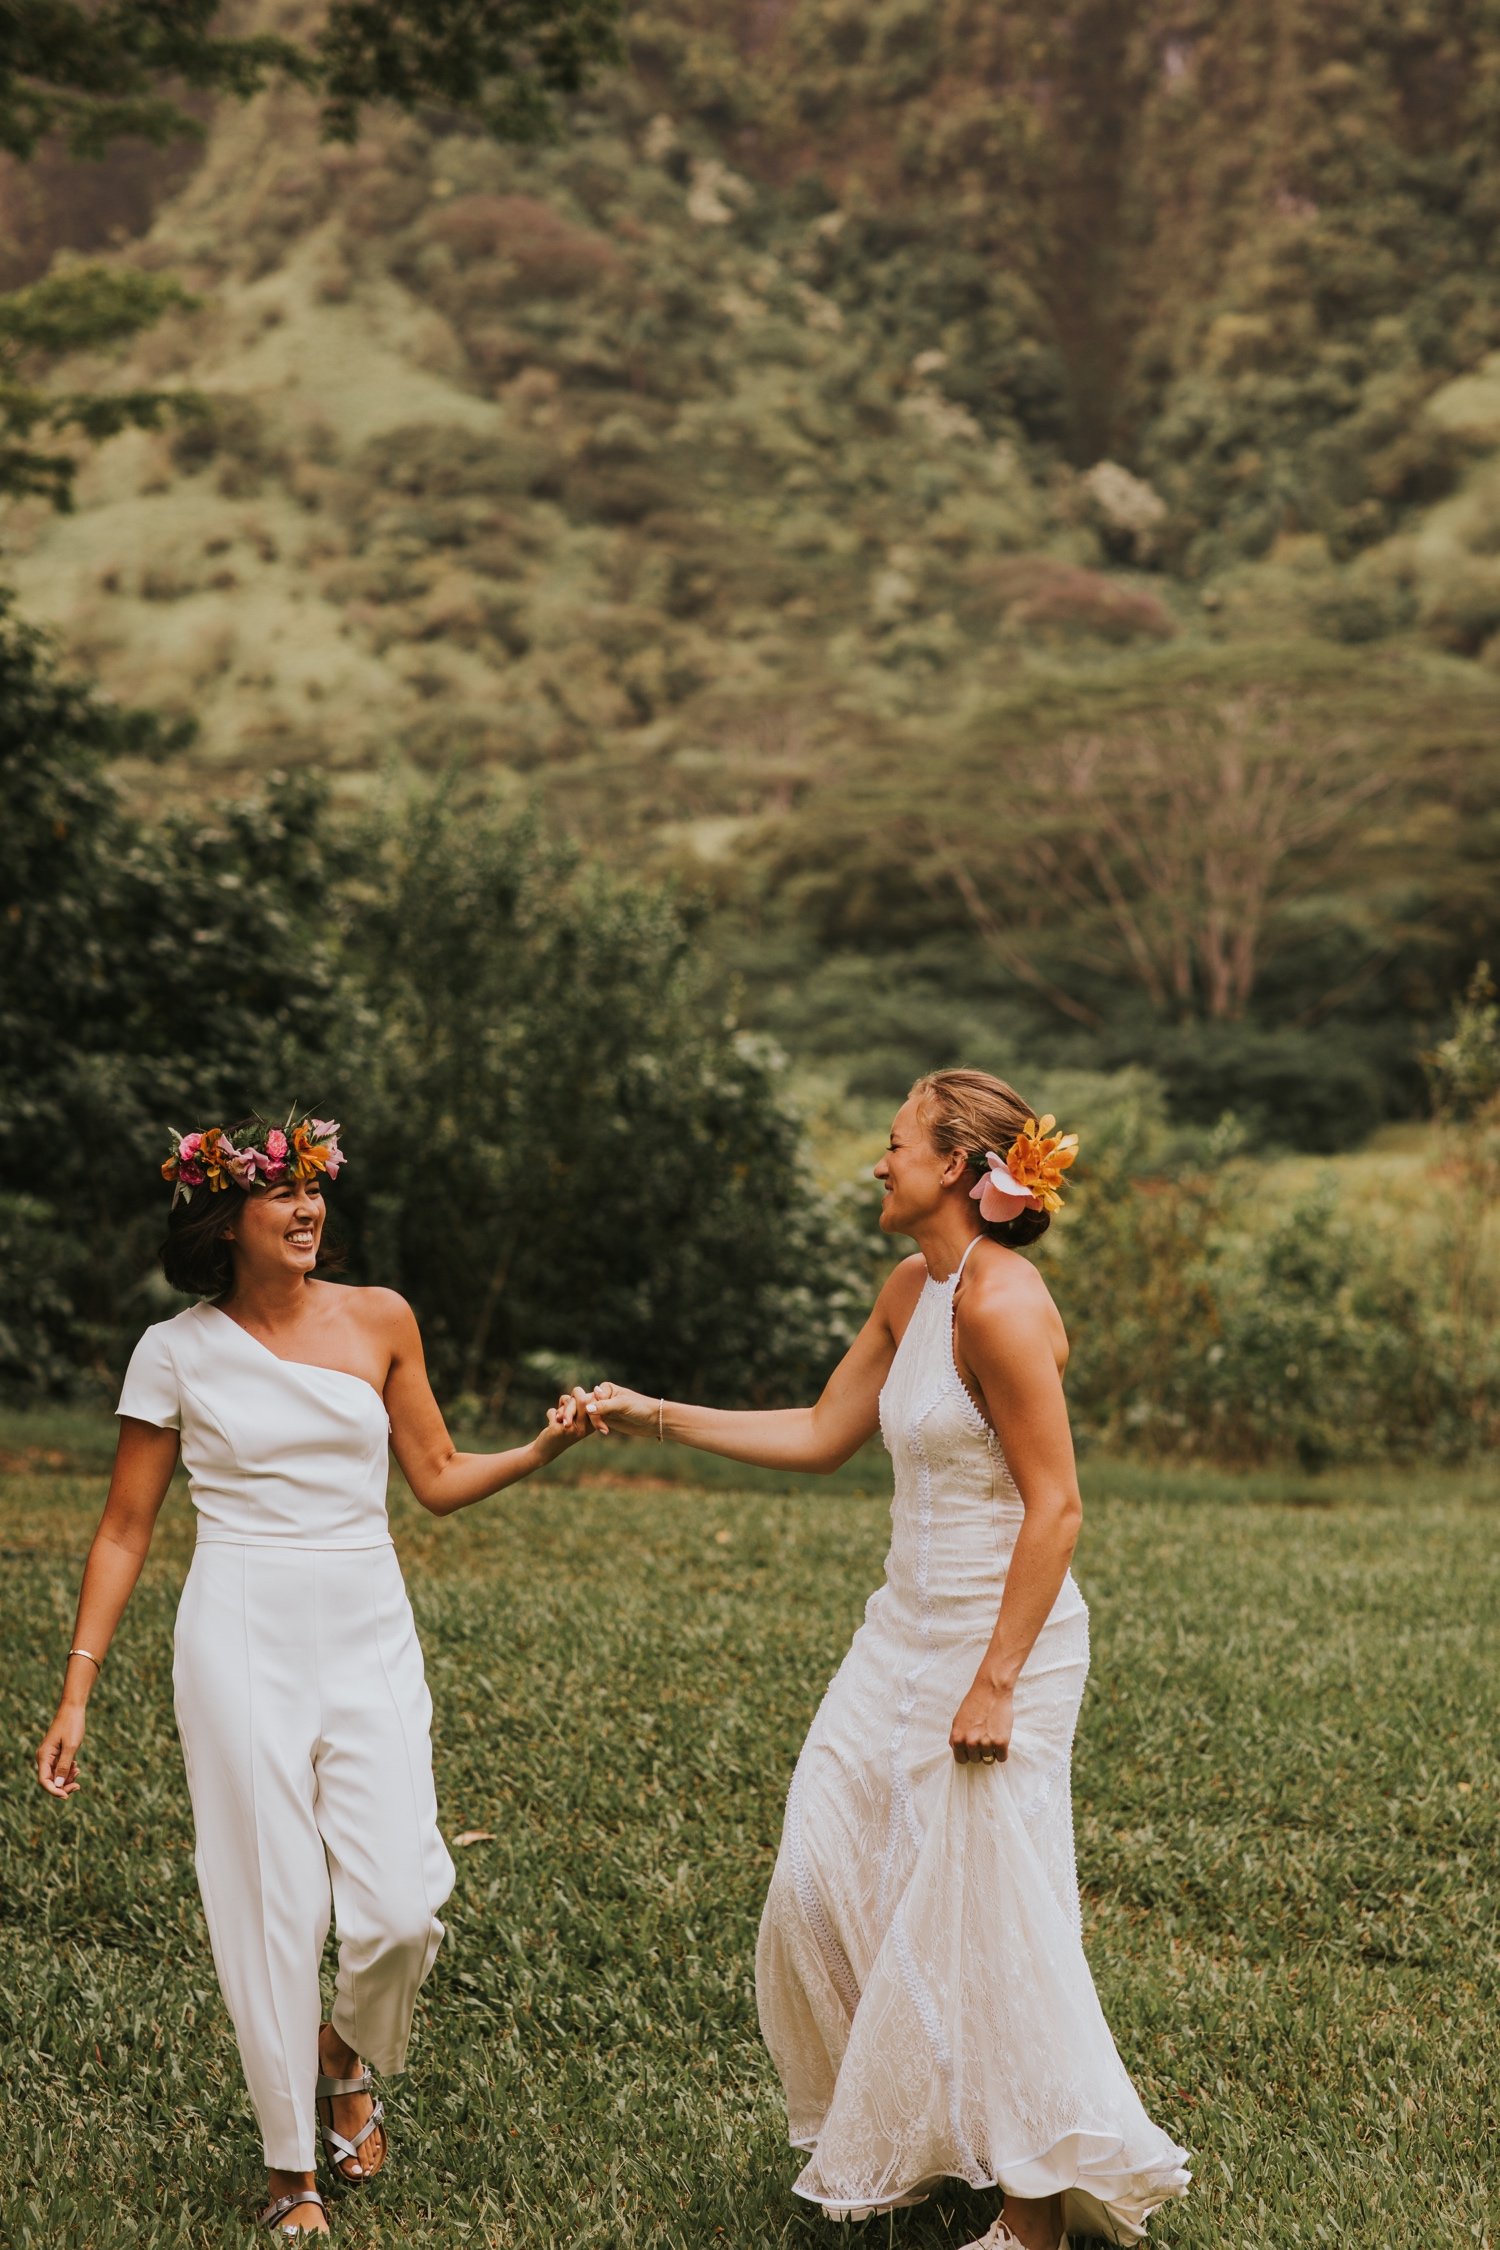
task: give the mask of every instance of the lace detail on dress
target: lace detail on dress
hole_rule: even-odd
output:
[[[848,1958],[821,1903],[803,1845],[802,1811],[803,1769],[799,1762],[789,1792],[786,1813],[786,1842],[799,1902],[835,1989],[852,2017],[859,2003],[859,1987]]]
[[[1069,1781],[1072,1738],[1088,1664],[1087,1612],[1069,1576],[1019,1679],[1010,1759],[1001,1767],[957,1766],[947,1735],[993,1630],[1023,1506],[999,1444],[958,1376],[951,1331],[958,1275],[925,1286],[883,1388],[879,1420],[894,1472],[890,1546],[883,1583],[811,1727],[793,1782],[756,1956],[762,2028],[784,2082],[791,2141],[811,2153],[796,2188],[813,2201],[881,2206],[947,2175],[1029,2196],[1063,2192],[1069,2228],[1117,2242],[1138,2241],[1149,2211],[1187,2186],[1182,2153],[1145,2115],[1111,2042],[1081,1948]]]

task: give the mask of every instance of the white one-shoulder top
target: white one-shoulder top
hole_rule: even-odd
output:
[[[147,1329],[132,1354],[116,1413],[181,1432],[181,1454],[198,1520],[197,1542],[290,1544],[317,1549],[367,1548],[390,1544],[387,1501],[389,1422],[382,1398],[366,1380],[340,1370],[282,1360],[214,1305],[201,1303]]]

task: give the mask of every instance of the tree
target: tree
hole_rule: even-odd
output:
[[[593,67],[616,56],[618,0],[332,0],[310,37],[234,36],[217,27],[229,12],[220,0],[34,0],[0,15],[0,148],[25,162],[53,135],[79,160],[102,157],[122,137],[159,145],[204,133],[191,98],[226,93],[245,100],[278,76],[304,86],[318,98],[325,138],[352,142],[368,107],[388,104],[412,113],[429,106],[471,117],[496,137],[527,140],[557,131],[559,102],[581,89]],[[154,426],[166,412],[193,412],[192,398],[142,389],[125,393],[51,392],[44,381],[49,362],[71,351],[123,340],[149,326],[184,294],[170,279],[96,266],[56,273],[34,288],[0,297],[0,494],[40,493],[66,508],[77,462],[45,441],[72,429],[93,442],[128,426]]]
[[[0,147],[28,159],[47,135],[61,132],[76,157],[99,157],[124,136],[160,144],[203,128],[181,97],[187,91],[251,96],[278,74],[306,86],[320,98],[325,136],[348,141],[356,138],[365,108],[389,103],[411,112],[429,104],[466,112],[500,138],[554,131],[558,99],[579,92],[594,66],[617,55],[617,0],[330,0],[312,37],[234,36],[217,27],[230,12],[221,0],[33,0],[0,22]]]
[[[1013,907],[1069,917],[1065,940],[1051,927],[1050,955],[1137,985],[1161,1015],[1237,1022],[1246,1015],[1268,955],[1306,937],[1309,902],[1336,900],[1339,872],[1361,849],[1363,817],[1392,779],[1355,741],[1300,741],[1265,699],[1248,696],[1222,704],[1216,713],[1102,735],[1069,735],[1018,770],[1004,791],[1005,830],[986,889],[975,882],[963,843],[933,828],[934,845],[976,927],[1010,967],[1077,1021],[1099,1018],[1054,972],[1045,975],[1021,935]]]
[[[222,809],[178,810],[160,824],[140,824],[124,811],[104,769],[109,758],[162,743],[158,721],[122,711],[59,675],[45,640],[0,611],[0,797],[8,811],[0,836],[0,1380],[23,1389],[59,1386],[79,1364],[108,1365],[120,1323],[140,1314],[136,1295],[161,1225],[164,1122],[235,1116],[298,1093],[318,1102],[333,1035],[352,1005],[339,974],[328,903],[343,862],[324,822],[321,794],[304,780],[274,782],[265,796]]]
[[[417,1305],[438,1379],[499,1407],[528,1356],[689,1393],[751,1399],[796,1392],[827,1368],[863,1316],[871,1269],[860,1235],[817,1191],[805,1169],[796,1122],[780,1101],[771,1059],[724,1018],[681,915],[662,893],[591,867],[528,820],[508,830],[437,803],[372,838],[348,942],[369,1002],[363,1038],[337,1093],[352,1155],[338,1198],[367,1278],[398,1284]]]

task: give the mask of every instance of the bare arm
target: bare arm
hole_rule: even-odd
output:
[[[894,1353],[898,1333],[921,1283],[912,1270],[921,1260],[907,1260],[888,1278],[864,1326],[812,1407],[780,1410],[724,1410],[656,1399],[620,1386],[605,1386],[583,1402],[595,1428],[605,1435],[661,1436],[702,1451],[758,1466],[828,1474],[850,1459],[877,1429],[879,1394]]]
[[[178,1457],[178,1432],[131,1418],[121,1418],[114,1466],[104,1509],[86,1561],[71,1646],[87,1650],[102,1663],[143,1566]],[[38,1778],[44,1788],[57,1797],[69,1797],[77,1791],[76,1756],[85,1731],[87,1703],[99,1670],[82,1655],[67,1660],[61,1699],[53,1721],[37,1752]]]
[[[588,1435],[588,1420],[571,1405],[549,1410],[545,1427],[529,1444],[492,1454],[464,1453],[455,1447],[429,1383],[418,1325],[409,1305],[393,1292],[382,1292],[381,1317],[388,1323],[391,1357],[383,1396],[391,1424],[391,1444],[407,1482],[417,1500],[433,1514],[444,1515],[484,1499],[527,1476]]]
[[[1061,1330],[1049,1297],[1034,1272],[992,1267],[978,1274],[957,1315],[955,1342],[983,1397],[986,1413],[1019,1489],[1025,1512],[1008,1567],[997,1623],[972,1687],[956,1717],[950,1738],[957,1758],[1005,1757],[1009,1745],[1016,1681],[1055,1602],[1072,1559],[1083,1513],[1058,1360]]]

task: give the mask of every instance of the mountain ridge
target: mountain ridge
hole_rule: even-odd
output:
[[[542,797],[593,848],[674,871],[717,903],[735,965],[792,993],[778,1020],[792,1026],[830,948],[941,945],[926,975],[973,958],[975,920],[943,857],[961,834],[990,917],[1043,918],[1095,1019],[1123,975],[1093,904],[1075,929],[1013,874],[1046,846],[1077,885],[1044,776],[1070,770],[1090,729],[1109,747],[1108,786],[1141,787],[1146,736],[1195,758],[1243,724],[1249,757],[1313,772],[1326,744],[1357,736],[1399,832],[1438,839],[1399,896],[1378,822],[1358,827],[1303,941],[1307,989],[1267,981],[1257,1005],[1301,1020],[1388,960],[1359,1005],[1390,1020],[1408,1102],[1413,1040],[1500,932],[1474,870],[1493,863],[1500,677],[1500,328],[1483,251],[1500,191],[1477,65],[1500,58],[1500,27],[1442,12],[1438,42],[1371,9],[1253,11],[976,9],[800,0],[734,20],[685,0],[628,18],[632,68],[600,81],[554,148],[504,149],[442,121],[374,123],[352,150],[321,147],[310,102],[284,90],[214,111],[201,161],[160,193],[144,236],[114,254],[181,277],[201,300],[87,375],[201,390],[201,421],[112,440],[84,468],[72,518],[26,502],[6,522],[5,574],[106,688],[184,722],[162,762],[121,769],[137,801],[245,790],[272,767],[318,769],[348,803],[436,781],[483,806]],[[1116,997],[1115,1060],[1159,1037]],[[990,962],[1017,1024],[1057,1024]]]

